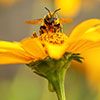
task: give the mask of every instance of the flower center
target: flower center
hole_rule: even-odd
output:
[[[50,33],[45,33],[43,34],[39,37],[41,41],[45,41],[53,44],[63,44],[68,38],[65,34],[61,33],[54,33],[48,32]]]

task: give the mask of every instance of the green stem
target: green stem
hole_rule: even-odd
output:
[[[65,76],[64,78],[65,74],[65,71],[61,72],[63,73],[59,72],[61,73],[57,72],[56,72],[52,74],[52,77],[50,77],[49,81],[52,85],[53,88],[57,95],[58,99],[59,100],[66,100],[65,92],[64,85],[64,80]]]
[[[64,80],[60,79],[59,78],[58,84],[59,85],[54,87],[58,87],[56,92],[57,94],[58,100],[66,100],[65,92],[64,85]]]

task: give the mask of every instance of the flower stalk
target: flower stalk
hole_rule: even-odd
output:
[[[65,92],[64,85],[65,74],[66,70],[65,72],[64,70],[60,72],[56,72],[50,75],[49,80],[49,84],[52,85],[53,90],[56,92],[58,99],[59,100],[66,100]],[[49,90],[50,90],[50,89],[49,88]],[[51,89],[51,91],[52,91],[52,90]]]
[[[81,56],[80,58],[79,54],[66,53],[61,59],[57,60],[53,59],[49,57],[43,60],[35,62],[33,62],[27,65],[32,68],[35,73],[47,79],[48,81],[49,90],[52,92],[56,92],[58,99],[59,100],[66,100],[64,85],[64,81],[66,72],[70,66],[70,64],[72,60],[76,60],[81,62]]]

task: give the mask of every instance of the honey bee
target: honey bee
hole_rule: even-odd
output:
[[[44,18],[37,19],[33,20],[26,21],[27,24],[31,24],[36,25],[37,24],[41,24],[39,31],[40,35],[44,33],[52,32],[53,33],[60,32],[64,31],[62,29],[62,23],[68,23],[72,21],[72,19],[70,18],[58,18],[56,14],[56,12],[57,12],[61,9],[58,9],[53,12],[52,12],[47,8],[45,6],[45,8],[48,12],[49,13],[45,16],[44,17]]]

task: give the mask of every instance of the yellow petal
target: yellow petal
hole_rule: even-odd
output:
[[[82,35],[81,39],[84,39],[96,42],[99,41],[100,41],[100,25],[98,25],[89,29]]]
[[[88,78],[90,83],[97,86],[100,85],[100,20],[98,19],[91,19],[89,20],[88,20],[82,23],[77,26],[76,27],[72,32],[69,38],[69,48],[68,46],[67,51],[69,51],[75,53],[80,53],[81,55],[84,59],[84,61],[82,65],[81,63],[81,67],[80,64],[77,63],[78,68],[80,65],[81,69],[84,70],[85,70],[87,77]]]
[[[28,38],[27,38],[21,41],[21,45],[23,49],[24,47],[25,51],[26,51],[30,54],[36,59],[43,59],[47,56],[43,47],[39,39],[37,38],[30,37]]]
[[[62,44],[58,45],[60,44],[54,44],[46,42],[45,45],[48,55],[52,58],[56,59],[60,59],[63,55],[65,52],[68,45],[67,43]]]
[[[90,83],[95,87],[98,88],[99,85],[100,87],[100,42],[98,47],[95,47],[85,51],[85,52],[82,53],[83,57],[85,58],[85,62],[83,63],[85,63],[85,67],[87,78],[88,78]]]
[[[69,16],[69,17],[77,15],[77,14],[80,10],[81,2],[81,0],[58,0],[60,1],[56,0],[55,1],[56,8],[61,8],[61,12],[60,10],[61,15],[65,16]]]
[[[78,39],[82,39],[95,40],[95,41],[100,39],[100,34],[99,36],[100,30],[100,20],[98,19],[89,19],[91,20],[87,20],[76,26],[76,27],[72,32],[70,35],[70,41],[72,41]]]
[[[81,40],[79,41],[80,40],[76,41],[75,43],[75,41],[68,47],[68,51],[75,53],[80,53],[80,54],[84,59],[82,64],[76,63],[72,63],[77,65],[74,65],[80,67],[79,70],[80,68],[83,72],[85,70],[87,77],[90,83],[91,84],[95,87],[97,88],[98,84],[100,87],[100,41],[96,42],[85,40]]]
[[[26,52],[25,52],[23,48],[21,48],[20,43],[16,42],[12,42],[0,41],[0,64],[10,64],[25,63],[30,63],[28,62],[32,61],[33,58]]]
[[[72,42],[71,42],[68,47],[67,50],[67,51],[75,53],[80,53],[84,51],[93,47],[95,45],[92,45],[96,42],[85,40],[77,40]],[[99,45],[99,44],[98,43],[98,45]]]

